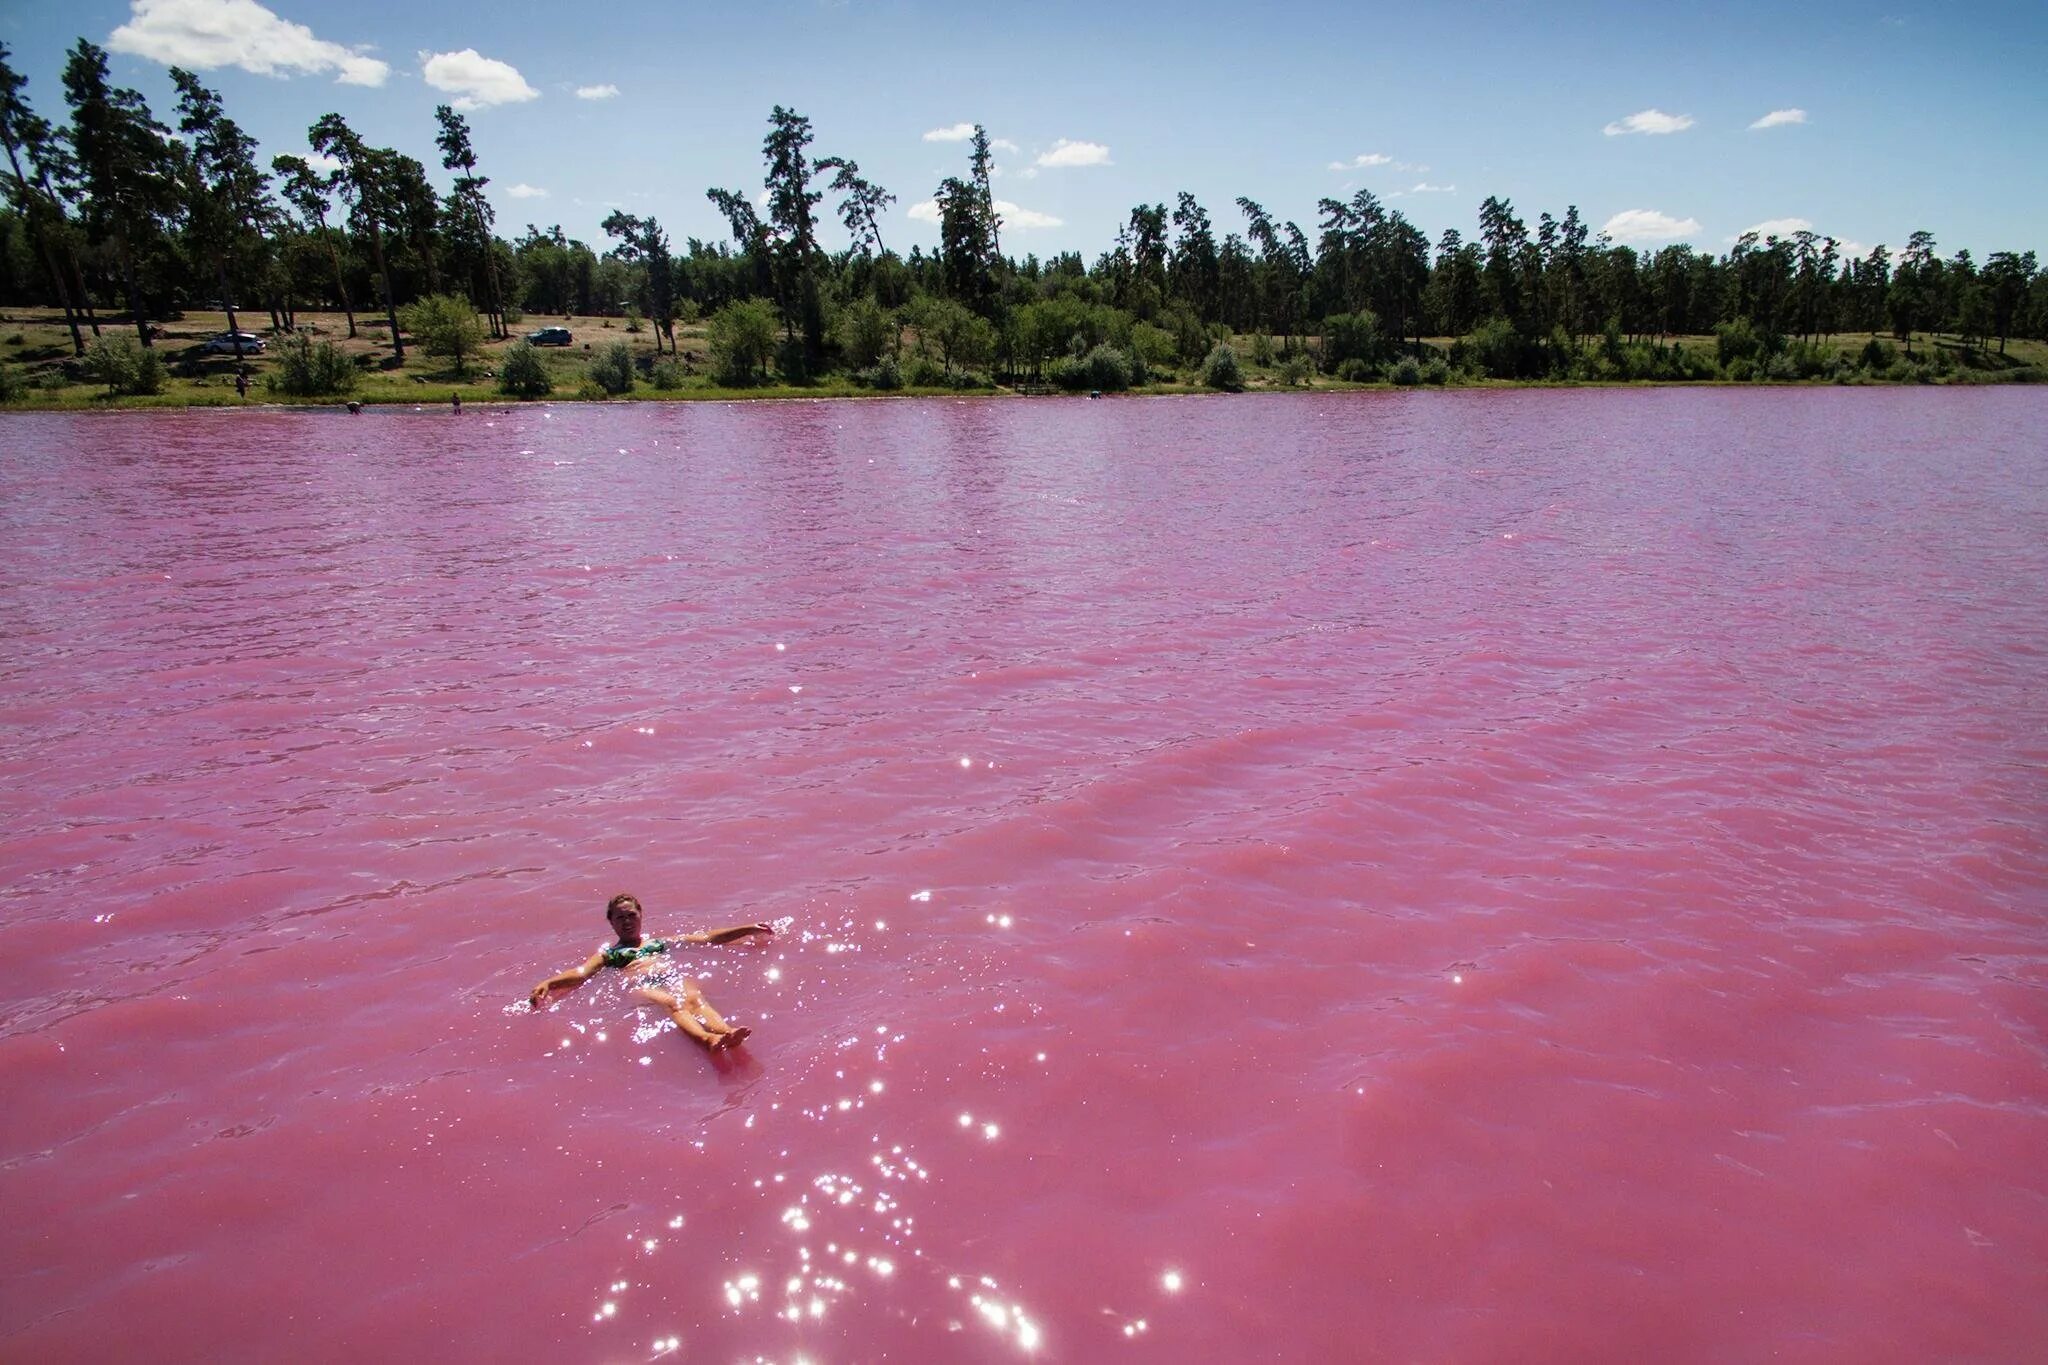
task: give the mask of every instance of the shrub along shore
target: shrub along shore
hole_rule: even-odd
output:
[[[408,404],[503,400],[667,400],[957,394],[1157,393],[1394,387],[1555,386],[1646,383],[1998,383],[2048,380],[2048,343],[2014,338],[2005,351],[1922,333],[1908,346],[1895,337],[1851,332],[1814,341],[1760,339],[1741,321],[1702,337],[1628,338],[1613,330],[1577,341],[1560,371],[1539,379],[1502,378],[1518,364],[1513,335],[1422,339],[1389,349],[1338,324],[1306,338],[1215,332],[1180,339],[1120,316],[1081,318],[1062,354],[1029,370],[1006,371],[947,335],[944,317],[916,329],[885,317],[872,338],[873,365],[810,377],[784,375],[772,361],[780,337],[771,315],[678,324],[674,351],[657,350],[650,329],[636,316],[562,318],[569,346],[486,340],[474,313],[457,299],[429,299],[404,313],[409,356],[399,363],[384,329],[359,318],[353,339],[341,315],[300,313],[296,332],[266,335],[262,355],[208,354],[204,343],[225,331],[225,314],[197,312],[158,325],[153,346],[141,348],[119,316],[103,319],[103,332],[78,359],[54,309],[0,312],[0,407],[49,410],[285,404]]]

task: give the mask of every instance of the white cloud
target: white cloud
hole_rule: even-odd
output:
[[[539,94],[510,64],[483,56],[472,47],[457,52],[443,53],[421,52],[422,76],[435,89],[457,95],[454,105],[457,109],[472,110],[502,104],[522,102],[537,98]]]
[[[1408,194],[1453,193],[1458,188],[1454,185],[1437,185],[1426,182],[1419,182],[1409,188]]]
[[[1806,123],[1807,115],[1805,110],[1798,108],[1788,108],[1769,112],[1749,125],[1750,130],[1758,130],[1787,125],[1797,125]]]
[[[1001,220],[1004,228],[1020,231],[1064,226],[1063,220],[1048,214],[1024,208],[1005,200],[994,200],[994,207]],[[908,217],[914,221],[938,225],[941,221],[941,212],[937,200],[927,200],[911,205],[906,211]]]
[[[975,124],[962,122],[949,127],[931,130],[923,134],[922,140],[928,142],[965,142],[973,136]]]
[[[1040,155],[1034,164],[1043,168],[1058,168],[1112,165],[1108,146],[1087,141],[1077,141],[1061,138],[1056,141],[1052,149]]]
[[[1050,228],[1063,226],[1063,220],[1054,216],[1024,208],[1004,200],[994,200],[994,208],[1000,217],[1005,228],[1024,230],[1039,228]]]
[[[1344,171],[1385,166],[1393,164],[1393,157],[1380,153],[1356,155],[1351,161],[1331,161],[1327,168],[1332,171]]]
[[[1744,233],[1755,233],[1761,239],[1773,236],[1788,238],[1801,231],[1810,231],[1814,225],[1808,220],[1797,217],[1789,217],[1762,221],[1746,229]]]
[[[593,101],[607,100],[618,97],[621,92],[616,84],[605,83],[577,87],[574,93],[578,99]]]
[[[509,197],[519,199],[544,198],[548,197],[549,193],[546,189],[532,186],[522,182],[506,187],[502,192]]]
[[[1663,135],[1679,132],[1692,127],[1696,121],[1689,115],[1674,115],[1652,108],[1632,114],[1621,120],[1605,125],[1603,132],[1608,136],[1631,134]]]
[[[1645,242],[1668,241],[1698,233],[1701,225],[1693,218],[1678,219],[1657,210],[1631,209],[1613,215],[1604,225],[1601,232],[1619,242]]]
[[[288,22],[254,0],[132,0],[130,20],[113,31],[108,40],[110,50],[197,70],[234,67],[259,75],[279,77],[334,71],[339,84],[382,86],[389,75],[390,65],[353,48],[317,38],[307,26]]]
[[[1017,144],[1007,139],[998,138],[991,141],[991,148],[995,150],[1017,153],[1022,150]]]

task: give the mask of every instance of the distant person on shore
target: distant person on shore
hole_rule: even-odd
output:
[[[452,412],[456,415],[460,414],[462,407],[462,399],[460,393],[457,392],[452,395]]]
[[[607,967],[620,967],[630,981],[643,982],[632,991],[637,1000],[665,1009],[680,1029],[715,1053],[739,1046],[752,1030],[731,1025],[705,1000],[695,979],[670,975],[663,960],[672,948],[683,945],[724,944],[755,935],[772,935],[774,931],[768,924],[745,924],[681,935],[668,940],[642,937],[642,907],[635,896],[620,893],[607,904],[606,915],[618,942],[597,952],[579,966],[552,975],[534,988],[529,997],[531,1006],[538,1011],[554,989],[579,983]]]

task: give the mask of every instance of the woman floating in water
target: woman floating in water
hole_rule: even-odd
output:
[[[775,931],[767,924],[746,924],[687,934],[670,939],[642,938],[642,907],[635,896],[620,893],[608,902],[606,914],[619,942],[596,953],[580,966],[555,974],[536,986],[529,996],[533,1008],[539,1009],[554,988],[579,983],[606,967],[621,967],[630,979],[650,979],[632,992],[638,1000],[666,1009],[680,1029],[715,1052],[738,1046],[750,1035],[750,1029],[729,1024],[703,997],[696,981],[686,976],[675,981],[681,996],[659,983],[660,959],[678,944],[724,944],[755,935],[770,935]]]

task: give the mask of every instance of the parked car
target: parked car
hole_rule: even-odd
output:
[[[206,354],[262,354],[266,348],[266,342],[261,336],[247,332],[224,332],[213,337],[205,342],[202,349]]]
[[[569,346],[573,344],[572,332],[567,328],[558,326],[550,326],[541,328],[528,334],[526,340],[536,346]]]

